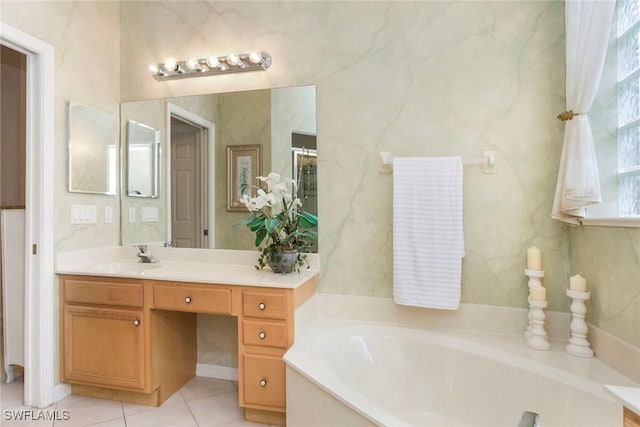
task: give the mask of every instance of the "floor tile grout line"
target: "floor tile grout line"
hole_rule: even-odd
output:
[[[180,394],[187,408],[195,423],[197,427],[200,427],[200,425],[197,419],[193,413],[191,408],[182,393],[182,389],[179,390]]]

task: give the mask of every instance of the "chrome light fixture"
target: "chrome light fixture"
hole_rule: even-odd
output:
[[[160,81],[181,78],[212,75],[239,72],[265,70],[271,66],[272,60],[271,56],[265,52],[252,52],[244,54],[237,54],[233,53],[225,56],[213,56],[206,58],[197,59],[193,58],[186,60],[179,61],[169,60],[164,63],[150,65],[149,70],[155,79]]]

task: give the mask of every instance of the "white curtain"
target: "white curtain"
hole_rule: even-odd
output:
[[[601,203],[600,183],[592,133],[587,115],[597,91],[604,63],[609,37],[610,28],[615,7],[615,1],[589,0],[570,0],[565,2],[566,54],[566,109],[574,113],[573,118],[565,121],[565,133],[551,218],[580,226],[580,218],[585,217],[585,208]]]

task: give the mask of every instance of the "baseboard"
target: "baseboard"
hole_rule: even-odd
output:
[[[238,369],[219,365],[209,364],[197,363],[196,368],[196,376],[229,380],[238,380]]]
[[[66,383],[59,383],[54,386],[53,393],[53,402],[57,402],[70,395],[71,395],[72,390],[70,385]]]

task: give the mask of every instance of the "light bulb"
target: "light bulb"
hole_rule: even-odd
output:
[[[187,68],[197,71],[201,71],[203,70],[202,66],[197,59],[191,58],[186,63]]]
[[[249,54],[249,58],[250,62],[254,64],[258,64],[262,62],[262,56],[258,53],[254,51]]]
[[[213,56],[210,56],[206,61],[207,65],[211,68],[215,68],[219,67],[220,63],[217,57]]]
[[[240,63],[240,61],[239,57],[235,54],[229,54],[227,57],[227,62],[229,65],[236,66]]]
[[[155,64],[149,64],[148,69],[151,73],[156,74],[158,74],[159,70],[158,66]]]
[[[178,67],[176,61],[172,59],[168,59],[164,64],[163,67],[166,71],[171,72],[176,72]]]

